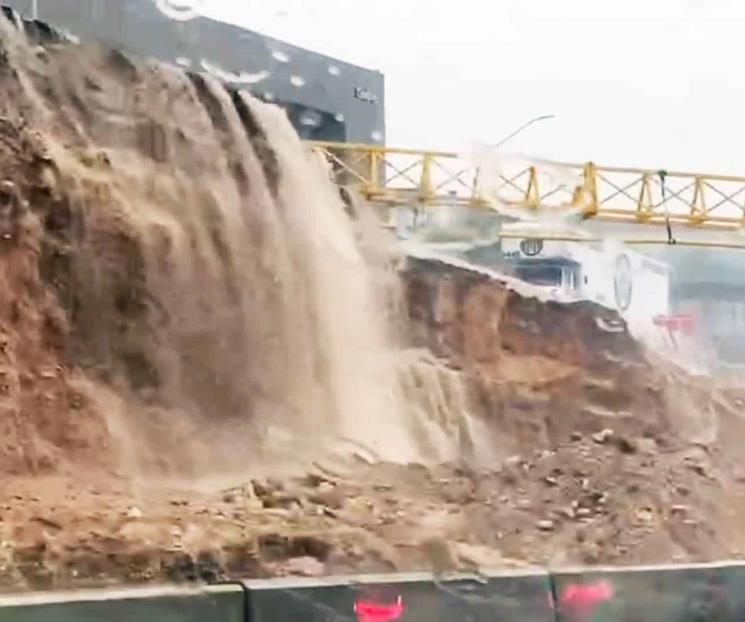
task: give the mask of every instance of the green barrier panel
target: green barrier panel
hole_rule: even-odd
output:
[[[544,570],[522,572],[486,573],[478,576],[466,575],[435,577],[430,574],[398,574],[310,579],[285,579],[245,581],[248,597],[250,622],[497,622],[556,622],[550,599],[551,586],[548,574]]]
[[[709,564],[624,568],[589,568],[577,570],[558,570],[553,573],[559,622],[737,622],[745,620],[745,563],[717,563]]]
[[[0,597],[0,622],[383,622],[494,622],[498,620],[525,622],[745,622],[745,563],[723,563],[648,567],[559,569],[549,572],[539,570],[439,577],[427,574],[399,574],[311,579],[280,579],[249,581],[198,589],[181,589],[176,587],[108,590]]]
[[[245,622],[245,590],[237,584],[198,589],[165,588],[97,591],[47,594],[34,594],[15,597],[0,597],[0,622]]]

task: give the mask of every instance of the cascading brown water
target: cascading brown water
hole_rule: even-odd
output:
[[[352,439],[385,459],[406,460],[418,458],[397,381],[394,356],[387,344],[383,300],[376,293],[370,269],[359,253],[353,226],[336,193],[281,111],[201,75],[188,75],[174,68],[137,62],[120,53],[66,45],[32,51],[5,25],[16,76],[14,102],[22,102],[44,132],[42,141],[49,155],[38,172],[46,187],[46,221],[51,247],[45,251],[45,276],[59,285],[58,292],[72,319],[74,350],[69,354],[128,396],[124,426],[134,437],[133,447],[163,463],[189,469],[247,460],[259,451],[272,452],[272,439],[290,438],[289,449],[297,458],[331,448],[338,439]]]

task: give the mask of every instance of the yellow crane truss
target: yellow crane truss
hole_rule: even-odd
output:
[[[352,189],[366,201],[383,206],[408,206],[418,209],[444,205],[558,215],[574,213],[585,219],[604,220],[630,224],[683,226],[688,231],[699,233],[688,240],[677,240],[681,244],[740,248],[745,247],[745,239],[732,238],[732,233],[745,230],[745,177],[687,172],[601,166],[591,162],[582,164],[504,159],[493,153],[476,158],[448,152],[393,148],[386,146],[315,141],[309,144],[330,163],[334,182]],[[631,242],[652,243],[648,237]],[[556,239],[571,239],[558,235]]]

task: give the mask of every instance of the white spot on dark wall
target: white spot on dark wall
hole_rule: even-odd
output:
[[[188,21],[200,15],[200,9],[203,3],[203,0],[155,0],[156,7],[165,15],[171,19],[179,21]]]
[[[263,70],[257,73],[251,73],[245,72],[237,73],[231,72],[222,68],[215,64],[203,59],[200,63],[203,69],[215,77],[226,82],[245,84],[255,84],[264,80],[272,74],[269,71]]]
[[[308,127],[319,127],[322,121],[321,116],[318,112],[309,110],[302,113],[300,117],[300,121],[301,125]]]

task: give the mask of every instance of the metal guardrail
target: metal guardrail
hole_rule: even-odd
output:
[[[675,223],[697,228],[737,230],[745,223],[745,177],[687,172],[601,166],[590,162],[581,164],[541,161],[500,160],[496,154],[488,154],[479,161],[456,153],[393,148],[373,145],[321,142],[310,142],[311,146],[331,163],[334,180],[341,185],[354,187],[365,200],[382,205],[414,205],[424,208],[443,204],[485,208],[500,206],[559,212],[573,209],[585,217],[630,223],[653,224]]]
[[[201,587],[160,586],[93,590],[70,590],[65,592],[39,593],[0,596],[0,622],[211,622],[248,622],[246,588],[237,582],[232,584]]]

